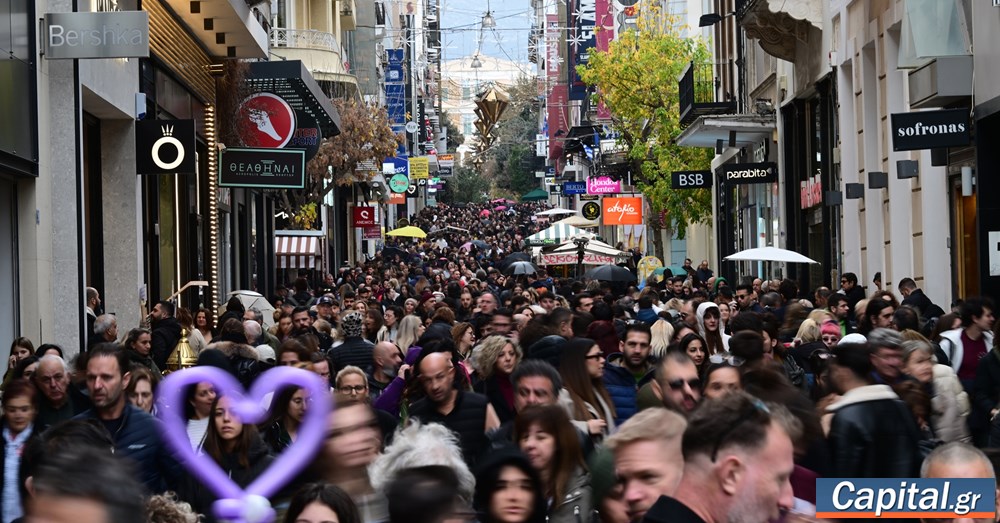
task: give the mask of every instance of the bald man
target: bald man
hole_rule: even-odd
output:
[[[991,461],[982,451],[966,443],[954,442],[940,446],[930,453],[924,460],[921,467],[921,478],[984,478],[995,479],[995,472]],[[923,519],[921,521],[939,523],[945,521],[992,523],[992,518],[972,519],[956,519],[952,520],[936,519]],[[995,498],[1000,505],[1000,489],[996,489]]]
[[[369,391],[369,396],[373,402],[392,381],[397,375],[403,360],[401,352],[394,342],[387,341],[383,341],[376,344],[373,350],[373,364],[368,373]]]

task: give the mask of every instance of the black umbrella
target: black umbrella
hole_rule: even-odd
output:
[[[391,260],[395,256],[399,256],[401,260],[407,260],[409,256],[407,252],[395,247],[384,247],[381,251],[384,260]]]
[[[515,252],[510,254],[501,261],[499,265],[500,269],[504,269],[514,263],[521,261],[526,262],[531,260],[531,256],[529,254],[522,252]]]
[[[486,249],[489,247],[487,243],[485,241],[481,240],[472,240],[470,243],[475,246],[481,249]]]
[[[628,282],[637,281],[636,276],[630,271],[624,268],[614,265],[603,265],[590,270],[585,275],[592,280],[615,282]]]
[[[508,275],[527,275],[536,274],[538,270],[533,263],[526,261],[515,261],[503,271]]]

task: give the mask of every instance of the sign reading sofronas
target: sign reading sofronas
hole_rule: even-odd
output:
[[[733,164],[725,164],[718,169],[721,182],[728,185],[770,183],[777,182],[777,165],[772,162],[765,162],[761,163]]]
[[[924,111],[891,114],[891,127],[894,151],[899,151],[942,148],[968,145],[971,140],[969,120],[969,109],[954,109],[950,110]]]
[[[45,59],[90,59],[143,57],[149,57],[149,17],[147,11],[117,11],[115,12],[80,12],[46,13],[42,23],[44,54]]]
[[[643,197],[605,197],[602,203],[602,223],[605,225],[638,225],[643,223],[642,205]]]

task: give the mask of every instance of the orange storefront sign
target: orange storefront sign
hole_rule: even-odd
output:
[[[643,219],[642,210],[643,206],[641,197],[605,197],[603,201],[602,223],[605,225],[638,225],[643,223]]]

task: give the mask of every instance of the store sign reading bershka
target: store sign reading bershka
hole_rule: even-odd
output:
[[[44,54],[45,59],[89,59],[149,57],[149,17],[147,11],[120,11],[116,12],[78,12],[46,13],[42,23]]]
[[[227,148],[220,153],[219,185],[225,187],[286,188],[303,189],[305,178],[305,151],[290,149],[259,149]]]
[[[727,184],[751,184],[770,183],[777,182],[777,165],[772,162],[765,162],[763,163],[733,164],[722,165],[719,169],[722,181]]]
[[[924,111],[891,114],[891,125],[894,151],[918,150],[951,147],[968,145],[971,140],[969,121],[969,109],[954,109],[950,110]]]

